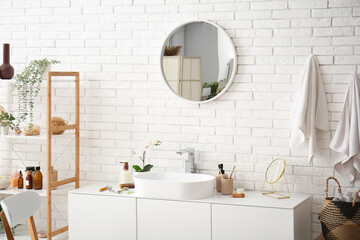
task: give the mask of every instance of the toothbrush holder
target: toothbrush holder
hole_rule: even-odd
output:
[[[231,195],[233,192],[233,181],[232,177],[231,179],[226,179],[222,178],[221,181],[221,190],[222,194],[227,195]]]

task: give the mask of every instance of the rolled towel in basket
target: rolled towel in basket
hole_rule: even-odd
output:
[[[356,193],[357,193],[357,190],[353,190],[355,191],[349,191],[345,193],[339,193],[335,194],[334,199],[333,197],[333,201],[338,202],[352,202],[354,198]],[[360,202],[360,198],[356,198],[355,202]]]

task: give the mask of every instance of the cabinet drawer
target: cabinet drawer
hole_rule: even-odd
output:
[[[254,207],[227,205],[212,204],[212,240],[237,240],[241,239],[248,240],[270,239],[283,240],[294,240],[294,219],[292,210],[268,208]]]
[[[125,198],[77,194],[69,194],[68,204],[69,212],[69,240],[76,240],[83,239],[92,240],[90,239],[97,240],[101,239],[105,240],[109,239],[117,239],[136,240],[136,199],[132,198]]]
[[[194,240],[192,239],[201,240],[211,240],[211,210],[210,203],[199,203],[175,201],[158,200],[142,199],[138,199],[137,202],[138,236],[138,240]]]

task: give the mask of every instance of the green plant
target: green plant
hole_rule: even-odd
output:
[[[150,169],[154,166],[150,164],[145,165],[146,155],[146,153],[150,146],[160,146],[162,142],[163,141],[157,140],[154,142],[150,142],[150,144],[146,145],[141,151],[141,153],[135,152],[133,152],[133,154],[138,156],[138,157],[142,162],[142,167],[141,167],[138,165],[133,165],[133,170],[134,168],[135,172],[146,172],[150,171]]]
[[[15,118],[12,114],[10,114],[4,111],[0,114],[0,122],[2,127],[7,127],[7,126],[11,128],[12,129],[16,128],[15,127],[15,124],[12,122],[16,119]]]
[[[51,64],[57,64],[61,62],[54,60],[49,60],[45,58],[40,60],[32,60],[25,68],[22,73],[17,74],[15,77],[15,82],[14,87],[17,91],[18,108],[17,127],[21,124],[19,123],[29,120],[30,129],[32,128],[33,122],[34,98],[39,95],[40,89],[40,84],[42,83],[44,74],[47,68]]]
[[[210,98],[211,98],[217,95],[217,93],[216,92],[219,85],[219,83],[217,82],[210,83],[204,82],[202,87],[205,88],[206,88],[210,87],[211,89],[211,94],[207,97]]]

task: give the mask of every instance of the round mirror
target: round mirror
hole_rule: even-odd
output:
[[[266,171],[265,175],[265,179],[268,183],[272,184],[277,182],[283,175],[285,171],[286,165],[286,164],[285,160],[281,158],[276,158],[278,159],[274,159],[269,165]]]
[[[207,21],[193,21],[182,24],[173,30],[166,39],[161,50],[161,68],[164,79],[171,91],[181,98],[195,102],[201,103],[214,100],[224,94],[231,84],[235,76],[237,65],[237,54],[233,42],[224,30],[215,24]]]

